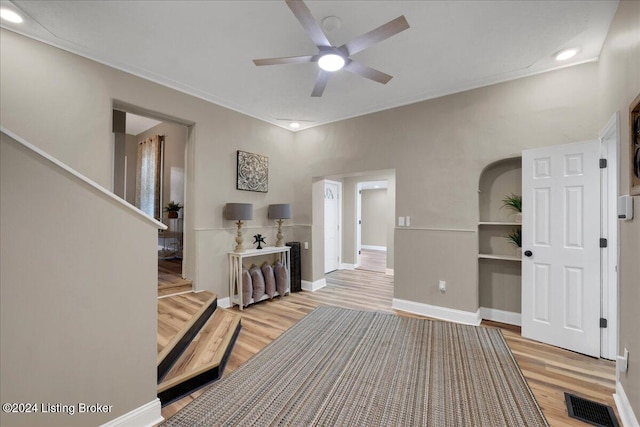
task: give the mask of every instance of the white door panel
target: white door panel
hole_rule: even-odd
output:
[[[522,336],[596,357],[600,356],[600,330],[599,326],[600,310],[600,197],[599,140],[523,151],[523,251],[531,256],[523,256],[522,275]]]
[[[340,188],[338,183],[325,181],[325,189],[324,200],[325,208],[324,212],[325,230],[325,274],[339,269],[339,215]]]

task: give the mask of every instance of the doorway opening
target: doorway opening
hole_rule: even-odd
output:
[[[185,280],[185,214],[188,210],[187,202],[186,162],[187,145],[191,132],[188,124],[129,107],[114,106],[113,113],[114,137],[113,184],[114,193],[147,214],[164,223],[168,228],[158,233],[158,286],[159,296],[192,290],[191,280]]]
[[[356,244],[358,249],[356,265],[360,269],[385,273],[387,268],[387,260],[388,238],[387,227],[389,220],[389,209],[393,201],[388,198],[388,179],[373,181],[365,181],[357,183],[357,223]]]

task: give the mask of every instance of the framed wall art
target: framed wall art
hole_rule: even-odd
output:
[[[237,189],[241,190],[268,193],[268,157],[243,151],[237,150]]]
[[[630,106],[630,166],[630,195],[640,195],[640,93]]]

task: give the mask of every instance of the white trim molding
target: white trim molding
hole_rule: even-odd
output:
[[[616,392],[613,396],[621,419],[622,425],[625,427],[640,427],[640,425],[629,400],[620,381],[616,381]]]
[[[224,298],[218,299],[217,305],[222,308],[231,308],[232,306],[231,302],[230,297],[226,297]]]
[[[151,427],[161,423],[164,419],[161,414],[161,405],[160,401],[158,398],[129,412],[102,425],[101,427]]]
[[[381,251],[385,252],[387,251],[387,247],[385,246],[365,245],[361,245],[361,248],[366,250]]]
[[[521,313],[512,312],[496,309],[484,307],[480,307],[480,318],[493,321],[512,325],[521,326]]]
[[[353,270],[357,268],[359,266],[356,264],[341,263],[339,266],[339,270]]]
[[[394,269],[386,268],[385,270],[385,274],[390,276],[394,276]]]
[[[326,286],[326,280],[327,279],[323,278],[313,282],[311,282],[303,280],[301,282],[301,286],[303,290],[314,292]]]
[[[438,306],[393,298],[392,303],[392,308],[399,310],[430,317],[464,324],[468,324],[477,326],[481,323],[480,310],[479,308],[476,312],[470,312]]]

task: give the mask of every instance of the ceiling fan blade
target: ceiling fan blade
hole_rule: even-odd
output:
[[[252,60],[256,66],[272,65],[287,64],[301,63],[316,62],[318,61],[318,55],[311,55],[307,56],[301,56],[285,57],[275,58],[257,59]]]
[[[314,44],[319,47],[331,47],[331,44],[322,30],[320,26],[314,18],[308,8],[302,0],[285,0],[288,6],[301,24]]]
[[[384,40],[409,28],[410,27],[404,15],[403,15],[391,21],[346,43],[339,48],[347,48],[349,56],[350,56]]]
[[[387,74],[362,64],[355,61],[350,61],[346,66],[345,64],[344,70],[348,71],[371,80],[384,84],[388,83],[393,77],[393,76]]]
[[[311,94],[312,97],[318,97],[322,96],[326,86],[331,73],[327,71],[320,69],[318,74],[316,80],[313,90]]]

